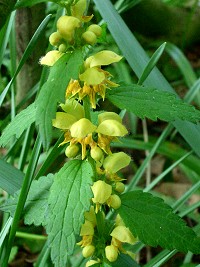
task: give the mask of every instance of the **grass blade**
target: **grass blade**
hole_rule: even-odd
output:
[[[156,65],[163,53],[166,46],[166,42],[162,44],[155,52],[152,56],[144,70],[140,78],[139,79],[138,84],[141,85],[142,85],[149,75],[153,69]]]
[[[7,193],[12,195],[13,194],[21,188],[21,185],[23,180],[24,174],[20,171],[5,161],[1,159],[0,160],[0,187],[7,192]]]
[[[46,27],[50,20],[51,16],[52,15],[48,15],[42,22],[33,36],[28,45],[20,61],[17,69],[13,77],[1,94],[0,97],[0,106],[1,106],[5,98],[5,97],[14,81],[17,75],[21,69],[23,65],[32,52],[35,47],[35,45],[38,40],[43,33],[44,35],[44,31]]]

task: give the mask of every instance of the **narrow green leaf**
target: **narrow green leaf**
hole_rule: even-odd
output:
[[[7,192],[7,193],[12,195],[13,194],[21,188],[22,183],[24,176],[24,174],[20,171],[8,163],[1,159],[0,160],[0,188],[1,188]]]
[[[15,13],[13,12],[10,17],[6,22],[0,31],[0,66],[2,65],[2,61],[4,57],[6,48],[8,43],[9,38],[13,23],[13,21],[15,17]]]
[[[166,48],[166,52],[171,56],[178,66],[183,75],[184,78],[189,88],[190,87],[191,87],[197,79],[197,77],[195,73],[192,68],[190,63],[183,53],[178,47],[171,43],[167,43]]]
[[[10,82],[8,84],[3,91],[0,96],[0,106],[1,106],[10,88],[22,67],[27,59],[30,55],[34,49],[37,42],[42,34],[44,34],[44,31],[46,27],[50,20],[51,16],[52,15],[48,15],[42,22],[34,34],[29,43],[20,61],[16,71]]]
[[[52,68],[48,79],[41,89],[40,93],[36,102],[37,109],[36,114],[36,122],[39,126],[39,130],[42,141],[45,148],[47,149],[50,143],[52,136],[52,120],[55,116],[58,102],[64,102],[65,91],[70,79],[77,79],[80,67],[83,62],[83,58],[82,53],[79,49],[71,54],[67,54],[61,57],[55,64]]]
[[[0,28],[2,28],[11,12],[14,7],[14,6],[17,1],[18,0],[1,0],[0,3]]]
[[[90,201],[92,194],[90,186],[92,183],[92,177],[93,175],[92,168],[89,162],[77,160],[73,160],[66,163],[55,176],[54,182],[50,190],[49,205],[49,213],[47,225],[47,229],[49,244],[51,248],[51,257],[56,267],[65,266],[67,258],[67,254],[71,254],[73,252],[76,241],[76,237],[80,232],[80,228],[84,220],[84,212],[89,209],[90,205]]]
[[[141,76],[138,82],[139,85],[142,85],[153,69],[156,65],[162,55],[164,50],[166,46],[166,42],[162,44],[155,52],[150,59]]]
[[[31,124],[35,121],[35,117],[36,113],[35,103],[30,104],[25,110],[21,111],[11,122],[5,129],[3,132],[3,133],[0,138],[0,146],[6,146],[6,145],[14,136],[18,139],[23,133],[25,130],[29,128]]]
[[[190,105],[177,98],[174,94],[152,88],[148,88],[137,85],[130,85],[126,86],[121,86],[110,91],[107,95],[107,97],[113,104],[122,109],[126,109],[129,111],[142,118],[146,117],[153,120],[159,119],[167,121],[173,121],[177,119],[183,120],[187,120],[192,122],[196,122],[200,120],[200,112]]]
[[[143,48],[141,46],[123,20],[114,8],[110,0],[98,1],[100,0],[93,0],[99,11],[102,17],[106,22],[111,33],[116,42],[130,66],[139,78],[140,77],[145,67],[148,63],[149,59]],[[200,155],[200,148],[199,150],[200,136],[199,134],[200,130],[200,125],[195,125],[189,122],[185,121],[177,121],[173,122],[173,124],[199,157]],[[143,84],[151,88],[159,88],[160,90],[164,90],[176,93],[164,77],[157,68],[154,68]]]
[[[195,233],[191,228],[187,227],[185,223],[178,215],[174,214],[170,206],[166,205],[163,200],[157,197],[152,196],[151,194],[140,191],[134,191],[126,193],[121,197],[122,205],[119,210],[119,214],[123,219],[126,225],[130,229],[134,236],[138,236],[139,240],[148,245],[153,246],[160,246],[170,250],[176,249],[182,252],[190,251],[196,254],[200,254],[200,239],[198,239]]]
[[[53,182],[54,175],[52,174],[48,174],[50,175],[40,177],[38,180],[34,180],[31,185],[23,211],[24,219],[25,224],[29,224],[27,225],[33,224],[38,226],[39,225],[45,225],[45,219],[47,214],[48,204],[49,191],[51,186]],[[14,196],[9,198],[4,204],[0,206],[1,211],[9,212],[11,216],[15,216],[14,215],[19,198],[20,191],[17,191]]]

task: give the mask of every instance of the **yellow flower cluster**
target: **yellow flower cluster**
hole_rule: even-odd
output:
[[[86,44],[91,45],[95,44],[102,33],[102,29],[99,25],[95,24],[91,24],[86,28],[84,23],[88,23],[92,19],[93,15],[89,16],[83,16],[87,6],[87,0],[79,0],[77,3],[71,6],[71,15],[64,15],[59,18],[56,25],[57,31],[52,33],[49,38],[49,43],[57,49],[49,52],[43,57],[40,60],[40,64],[49,66],[53,66],[56,61],[63,55],[67,52],[71,52],[75,47],[80,47]]]
[[[102,250],[101,253],[104,254],[107,259],[111,262],[116,261],[120,252],[127,254],[134,258],[134,254],[130,251],[126,251],[123,247],[124,242],[132,245],[139,241],[134,237],[128,228],[124,224],[122,220],[119,215],[117,215],[115,225],[113,229],[109,232],[110,245],[107,244],[108,240],[104,238],[104,236],[99,237],[98,234],[96,214],[92,205],[89,212],[85,212],[85,223],[82,225],[80,235],[83,239],[78,243],[82,248],[82,255],[86,258],[93,257],[95,254],[96,247],[99,247],[99,243]],[[99,263],[101,259],[94,257],[87,262],[86,266],[91,266],[92,264]],[[104,244],[102,244],[102,240],[104,240]]]
[[[119,115],[113,112],[104,112],[98,115],[98,125],[93,124],[92,122],[84,117],[85,116],[84,109],[82,105],[76,101],[71,99],[67,99],[65,104],[60,105],[64,112],[57,112],[56,117],[53,121],[53,126],[62,130],[65,132],[64,136],[64,140],[61,145],[68,143],[70,143],[65,152],[68,157],[74,157],[78,155],[79,151],[79,145],[81,145],[81,149],[82,159],[85,159],[87,151],[87,148],[89,148],[91,157],[97,162],[100,167],[104,161],[104,154],[111,154],[110,147],[110,142],[114,140],[118,137],[124,136],[128,133],[125,127],[122,123],[122,121]],[[107,160],[105,158],[105,165]]]
[[[84,63],[84,70],[79,76],[79,80],[71,80],[67,88],[66,93],[66,97],[77,97],[80,101],[86,96],[88,96],[91,104],[92,108],[96,109],[96,95],[99,95],[104,101],[105,97],[106,89],[119,86],[115,83],[110,80],[112,75],[108,72],[102,69],[101,66],[106,66],[119,61],[123,58],[112,51],[104,50],[99,52],[94,55],[87,58]]]

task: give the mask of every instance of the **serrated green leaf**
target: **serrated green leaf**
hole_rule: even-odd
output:
[[[55,116],[57,105],[60,102],[64,102],[65,91],[68,84],[71,78],[76,79],[78,78],[79,70],[83,62],[83,58],[81,50],[75,50],[71,55],[67,54],[63,56],[56,62],[52,68],[48,79],[41,89],[40,93],[36,102],[36,108],[37,106],[36,115],[36,122],[39,126],[39,130],[43,145],[47,149],[50,143],[52,136],[52,120]]]
[[[73,160],[66,163],[58,173],[56,174],[54,182],[50,190],[49,205],[49,214],[47,226],[47,232],[49,236],[48,238],[51,249],[51,257],[56,267],[65,266],[67,258],[67,254],[73,253],[74,247],[76,243],[76,237],[80,232],[80,228],[84,220],[84,211],[89,210],[90,205],[90,201],[92,194],[90,186],[92,183],[92,177],[93,175],[92,168],[89,162],[78,160]]]
[[[126,225],[130,229],[134,236],[138,236],[139,240],[146,244],[154,247],[156,246],[160,246],[170,250],[177,249],[178,251],[185,252],[190,251],[196,254],[200,254],[200,241],[197,237],[195,233],[191,228],[187,227],[185,222],[177,215],[173,213],[171,207],[164,203],[162,199],[155,197],[148,193],[145,193],[139,190],[140,191],[136,191],[125,193],[121,198],[122,204],[119,210],[119,213]]]
[[[148,88],[136,85],[128,85],[126,86],[121,86],[112,90],[108,92],[107,97],[113,104],[122,109],[126,109],[141,118],[147,117],[152,120],[157,120],[157,118],[167,121],[173,121],[177,119],[190,121],[191,122],[196,122],[200,120],[200,112],[190,105],[177,98],[174,94],[163,91],[158,90],[154,88]]]
[[[7,193],[12,195],[13,194],[18,190],[21,188],[22,183],[24,176],[24,174],[19,170],[12,166],[12,165],[1,159],[0,160],[0,188],[1,188],[7,192]]]
[[[45,225],[46,217],[47,213],[48,205],[49,190],[53,182],[54,176],[53,174],[48,174],[50,175],[40,177],[38,180],[34,180],[31,185],[28,195],[27,200],[25,204],[23,212],[25,224],[29,224],[27,225],[33,224],[37,226],[40,225]],[[14,196],[9,198],[0,208],[2,211],[9,212],[11,216],[13,216],[17,205],[20,192],[21,191],[17,191]]]
[[[36,113],[35,103],[34,103],[30,105],[25,109],[18,114],[16,116],[11,122],[5,129],[2,134],[0,138],[0,146],[5,146],[14,136],[18,139],[26,129],[30,127],[31,124],[35,121],[35,117]]]

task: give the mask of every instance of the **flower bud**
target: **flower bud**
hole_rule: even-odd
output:
[[[124,125],[123,125],[119,122],[116,120],[110,119],[108,119],[101,122],[96,131],[97,132],[105,135],[112,136],[123,136],[127,134],[128,132]]]
[[[87,31],[83,33],[82,36],[82,37],[87,44],[94,45],[96,43],[97,39],[96,35],[91,31]]]
[[[135,238],[127,227],[123,226],[118,226],[114,228],[110,235],[115,238],[121,242],[126,243],[133,244],[137,242],[137,238]]]
[[[75,28],[76,28],[80,27],[81,23],[79,19],[75,17],[71,16],[67,16],[65,15],[60,17],[57,22],[57,27],[58,31],[63,38],[69,41],[71,41],[72,40]]]
[[[73,144],[71,145],[70,145],[66,148],[65,153],[65,154],[68,158],[72,158],[76,157],[79,151],[79,149],[78,145]]]
[[[68,46],[67,45],[63,43],[64,44],[60,44],[58,50],[63,53],[65,53],[67,50]]]
[[[49,51],[45,56],[40,59],[39,63],[42,65],[53,66],[58,59],[64,54],[59,51],[55,50],[52,51]]]
[[[51,45],[57,47],[61,44],[62,40],[62,38],[60,34],[58,33],[60,32],[55,32],[51,34],[49,38],[49,41]]]
[[[89,134],[95,131],[96,130],[96,126],[90,122],[91,121],[85,118],[83,118],[73,124],[70,129],[71,135],[73,137],[79,138],[83,138],[87,136]]]
[[[92,185],[94,186],[91,186],[91,188],[93,192],[94,196],[94,198],[92,198],[92,200],[95,204],[96,203],[102,204],[105,203],[110,196],[112,192],[112,186],[108,184],[101,180],[99,180]]]
[[[110,246],[106,246],[105,251],[106,258],[111,262],[112,262],[116,261],[118,256],[118,252],[117,248],[116,248],[112,245],[108,245]]]
[[[101,36],[102,32],[102,28],[98,25],[97,24],[93,24],[91,25],[86,29],[89,31],[93,32],[97,37]]]
[[[87,258],[93,255],[95,250],[95,247],[92,245],[88,245],[84,247],[82,251],[82,253],[83,257]]]
[[[124,192],[125,188],[125,187],[124,183],[120,182],[116,182],[115,189],[116,191],[120,193]]]
[[[104,156],[103,151],[97,146],[95,146],[91,148],[90,153],[91,157],[96,161],[102,161]]]
[[[126,153],[122,152],[117,152],[119,153],[114,153],[106,157],[103,163],[103,166],[105,170],[109,173],[115,173],[119,171],[121,169],[129,165],[131,159]]]
[[[115,194],[114,194],[112,195],[111,195],[107,201],[108,206],[112,207],[114,209],[118,209],[121,205],[121,200],[119,196]]]

